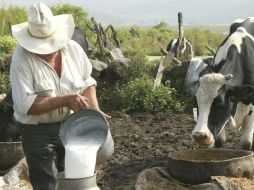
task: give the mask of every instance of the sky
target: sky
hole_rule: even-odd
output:
[[[254,13],[253,9],[254,5],[254,0],[40,0],[49,5],[53,5],[62,2],[64,2],[83,7],[89,14],[89,16],[94,16],[97,21],[108,24],[125,25],[153,25],[157,24],[161,21],[163,21],[170,25],[177,25],[177,13],[182,11],[185,25],[195,26],[224,25],[228,25],[238,18],[254,17]],[[41,1],[39,0],[0,0],[0,6],[16,5],[28,7],[32,4]]]

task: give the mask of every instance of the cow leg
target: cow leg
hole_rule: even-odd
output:
[[[222,130],[216,138],[215,141],[215,148],[221,148],[226,141],[226,137],[225,128],[222,129]]]
[[[241,149],[247,150],[251,150],[253,141],[254,125],[254,114],[252,111],[244,118],[243,127],[242,125],[243,133],[240,140],[240,145]]]

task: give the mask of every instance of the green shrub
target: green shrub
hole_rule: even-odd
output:
[[[178,112],[182,112],[184,108],[181,102],[177,100],[176,93],[174,89],[169,87],[169,82],[167,86],[161,85],[154,89],[153,88],[153,81],[146,77],[141,77],[129,82],[128,84],[122,86],[118,89],[119,97],[120,95],[121,108],[126,111],[150,112],[171,111]]]
[[[4,36],[0,37],[0,70],[3,72],[8,72],[11,60],[12,54],[16,47],[17,43],[15,39],[13,37],[9,36]]]
[[[15,39],[11,36],[7,35],[8,36],[1,36],[0,39],[0,52],[2,53],[9,54],[13,53],[14,49],[15,50],[17,43]]]
[[[106,81],[97,80],[97,94],[98,100],[100,103],[100,107],[104,110],[119,110],[120,105],[120,101],[119,94],[117,90],[118,83],[112,85]]]
[[[2,73],[2,75],[0,75],[0,94],[5,93],[7,93],[9,90],[11,86],[10,83],[9,74],[7,73]]]
[[[137,78],[141,78],[142,76],[149,75],[153,66],[154,65],[149,64],[142,58],[138,59],[138,56],[136,60],[132,60],[129,64],[129,66],[126,70],[125,78],[124,82],[128,82],[136,79]]]
[[[50,7],[54,15],[67,14],[72,14],[73,18],[74,18],[75,26],[77,26],[81,28],[84,28],[86,23],[88,22],[88,14],[86,10],[79,6],[74,5],[67,3],[60,3]]]
[[[195,54],[195,55],[200,56],[205,55],[209,55],[210,53],[206,47],[206,45],[208,45],[216,50],[218,50],[217,49],[225,37],[225,35],[221,34],[214,33],[209,31],[204,31],[197,28],[192,28],[194,29],[189,29],[185,30],[185,37],[190,41],[193,46]]]

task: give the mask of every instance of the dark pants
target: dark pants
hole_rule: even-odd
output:
[[[33,190],[56,190],[57,181],[56,174],[64,170],[64,148],[60,140],[59,135],[60,123],[52,123],[50,124],[27,125],[21,124],[22,134],[22,142],[24,151],[27,161],[29,169],[29,178],[33,187]]]

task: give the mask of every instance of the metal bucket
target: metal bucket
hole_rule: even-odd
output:
[[[72,179],[66,178],[64,176],[64,172],[62,172],[57,175],[58,181],[58,183],[57,190],[99,190],[101,189],[97,186],[96,179],[96,173],[92,176],[85,178],[80,178],[76,179],[70,178]]]
[[[109,125],[107,121],[103,116],[102,114],[95,110],[89,109],[82,109],[82,110],[78,112],[73,114],[69,117],[67,119],[62,125],[60,129],[60,138],[64,145],[66,145],[70,139],[81,138],[93,130],[98,130],[103,131],[102,135],[99,138],[103,139],[103,142],[99,149],[97,153],[97,163],[100,164],[104,162],[110,158],[113,153],[114,149],[114,144],[110,131]]]

